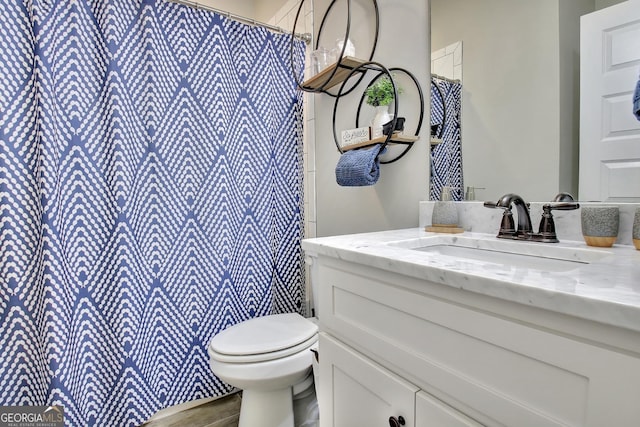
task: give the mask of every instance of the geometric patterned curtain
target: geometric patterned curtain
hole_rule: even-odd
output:
[[[430,200],[440,200],[443,186],[451,187],[452,200],[457,201],[464,200],[464,193],[461,140],[461,111],[462,83],[438,79],[434,77],[431,81],[431,125],[438,125],[438,131],[442,128],[442,142],[431,149],[431,173]]]
[[[141,424],[159,409],[186,401],[226,393],[231,389],[210,372],[206,345],[216,333],[247,318],[282,312],[299,312],[303,298],[302,214],[302,99],[291,70],[290,36],[278,35],[207,12],[159,0],[7,0],[0,9],[0,200],[1,204],[0,279],[0,405],[63,405],[68,426],[131,426]],[[295,61],[303,61],[304,42],[294,43]]]

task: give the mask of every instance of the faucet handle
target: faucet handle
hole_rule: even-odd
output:
[[[553,202],[572,202],[575,200],[573,196],[569,193],[565,192],[560,192],[554,197]]]
[[[543,205],[543,210],[546,208],[550,210],[574,210],[579,208],[580,207],[579,203],[575,202],[560,202],[562,203],[548,204]]]
[[[575,202],[560,202],[562,203],[548,204],[543,205],[543,212],[538,234],[534,238],[538,241],[553,243],[557,243],[558,241],[555,228],[555,224],[551,210],[575,210],[581,206]]]

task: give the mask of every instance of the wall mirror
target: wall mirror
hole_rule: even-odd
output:
[[[431,50],[435,51],[459,42],[463,42],[463,58],[461,128],[464,187],[484,187],[474,193],[477,200],[495,200],[505,193],[515,192],[528,201],[549,201],[560,191],[566,191],[578,196],[579,132],[580,16],[615,4],[621,1],[567,0],[524,1],[506,0],[431,0]]]

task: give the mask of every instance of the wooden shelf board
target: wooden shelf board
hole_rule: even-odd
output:
[[[341,148],[343,152],[348,151],[355,149],[369,146],[385,142],[387,137],[386,135],[381,137],[375,138],[370,140],[359,143],[346,146]],[[389,143],[401,143],[403,144],[412,143],[418,140],[419,136],[393,135]]]
[[[313,77],[304,82],[302,86],[303,88],[318,89],[325,83],[335,67],[339,67],[332,79],[325,85],[324,89],[329,89],[344,81],[352,71],[354,69],[366,62],[366,61],[349,56],[343,58],[341,62],[330,65]]]

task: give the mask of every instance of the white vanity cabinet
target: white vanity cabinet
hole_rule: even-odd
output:
[[[389,417],[403,417],[407,427],[458,427],[467,426],[556,427],[560,426],[603,427],[636,427],[640,425],[640,333],[504,300],[369,266],[320,255],[313,259],[313,279],[318,287],[320,315],[320,419],[322,427],[389,426]]]

